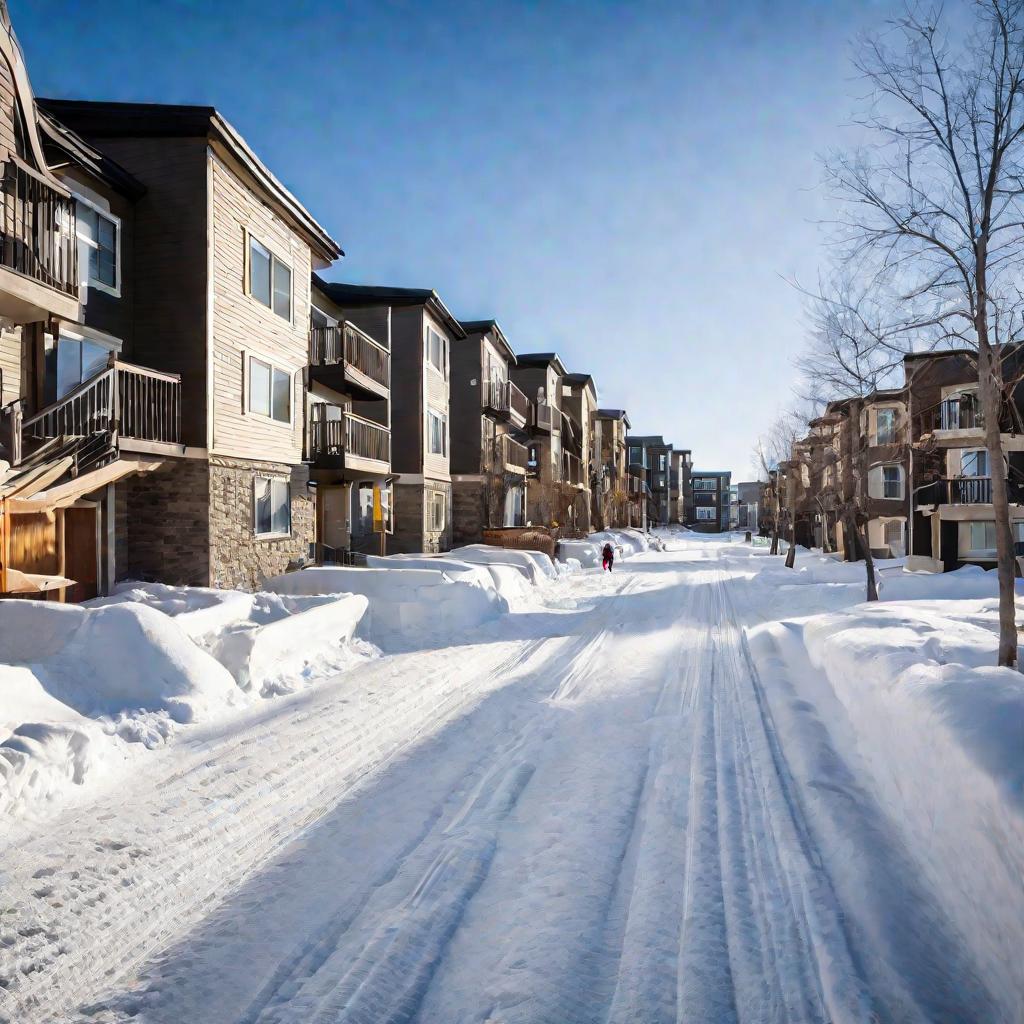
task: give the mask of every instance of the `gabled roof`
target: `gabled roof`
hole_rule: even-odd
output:
[[[312,282],[340,307],[371,307],[375,306],[408,307],[423,306],[448,327],[456,338],[465,338],[467,332],[444,304],[437,292],[432,289],[361,285],[326,281],[314,273]]]
[[[339,245],[313,217],[301,203],[270,171],[231,124],[212,106],[84,101],[41,98],[36,100],[39,107],[86,138],[180,138],[207,137],[220,144],[230,154],[277,205],[292,224],[308,241],[319,257],[329,263],[344,255]]]
[[[490,334],[494,340],[503,351],[509,361],[515,365],[517,358],[496,320],[491,319],[483,320],[459,321],[466,334]]]
[[[641,444],[647,447],[672,447],[665,442],[662,435],[630,435],[626,437],[628,443]]]
[[[517,355],[517,366],[522,367],[543,367],[552,366],[560,377],[567,376],[567,371],[556,352],[535,352],[533,353],[521,353]]]
[[[596,403],[597,397],[596,385],[591,375],[583,373],[566,373],[565,380],[569,381],[571,385],[585,389],[589,388]]]
[[[621,409],[597,409],[596,416],[601,419],[613,419],[623,421],[628,429],[632,426],[631,425],[626,411]]]

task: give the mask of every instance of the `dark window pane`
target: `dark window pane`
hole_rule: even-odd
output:
[[[264,478],[255,478],[255,533],[260,534],[270,533],[272,528],[271,501],[271,480]]]
[[[272,486],[273,503],[272,522],[272,533],[290,533],[290,485],[284,481],[274,480]]]
[[[81,360],[82,364],[81,379],[85,381],[106,369],[109,353],[107,349],[89,341],[82,341],[81,346]]]
[[[81,367],[82,350],[80,343],[74,340],[61,338],[58,340],[57,357],[57,399],[62,398],[77,387],[82,382]]]
[[[250,290],[253,297],[268,307],[271,305],[271,257],[269,251],[254,239],[250,239]]]
[[[273,306],[274,312],[286,319],[291,319],[291,270],[281,262],[273,260]]]
[[[290,394],[291,378],[289,374],[275,369],[273,373],[273,393],[272,397],[273,405],[272,415],[274,419],[283,422],[290,422]]]

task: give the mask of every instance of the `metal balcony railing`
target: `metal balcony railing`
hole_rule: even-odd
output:
[[[0,214],[0,265],[65,294],[77,298],[79,293],[75,207],[74,200],[58,192],[38,173],[12,154],[3,165],[0,186],[2,190],[2,210]]]
[[[310,456],[314,461],[320,457],[349,455],[382,462],[390,463],[390,430],[377,423],[345,411],[339,419],[314,419],[310,425]]]
[[[955,430],[982,429],[984,425],[984,417],[977,399],[973,396],[964,396],[959,398],[949,399],[941,403],[937,412],[933,429],[940,430]]]
[[[310,334],[310,364],[316,366],[349,365],[385,388],[390,388],[390,352],[353,324],[346,322],[337,326],[311,328]]]

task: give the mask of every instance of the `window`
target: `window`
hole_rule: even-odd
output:
[[[630,446],[628,460],[630,464],[643,465],[642,448]]]
[[[988,467],[988,452],[984,449],[978,450],[966,450],[961,453],[961,474],[966,477],[985,477],[989,476]]]
[[[695,478],[693,482],[693,489],[696,491],[712,491],[716,489],[716,481],[711,478]]]
[[[428,419],[428,453],[443,456],[447,455],[447,416],[428,409],[427,415]]]
[[[252,297],[286,320],[291,320],[291,268],[250,235],[249,242],[249,291]]]
[[[902,471],[899,465],[882,466],[883,498],[898,499],[902,498]]]
[[[970,541],[970,552],[994,552],[996,548],[996,530],[994,521],[986,522],[973,522],[969,523]]]
[[[900,520],[889,520],[884,522],[884,542],[893,557],[900,557],[904,554],[903,535],[903,522]]]
[[[87,283],[117,294],[119,290],[118,243],[119,239],[119,221],[81,199],[76,200],[76,226],[80,257],[87,269]]]
[[[248,408],[250,412],[265,416],[283,423],[291,423],[291,374],[255,357],[251,357],[249,363]]]
[[[47,402],[58,401],[85,382],[103,371],[113,350],[90,339],[69,337],[62,334],[53,346],[46,351],[46,375],[45,388]]]
[[[696,514],[696,518],[699,520],[714,520],[716,517],[716,511],[714,506],[699,506],[695,508]]]
[[[662,471],[666,469],[667,460],[667,456],[664,454],[659,454],[658,459],[658,469]]]
[[[426,331],[425,346],[425,356],[427,363],[441,374],[446,376],[447,356],[447,339],[432,328],[428,326]]]
[[[287,480],[257,476],[254,480],[254,531],[257,536],[268,535],[285,535],[291,533],[290,504],[290,484]]]
[[[881,445],[892,444],[896,442],[896,409],[878,409],[876,413],[876,444]]]
[[[432,531],[439,532],[445,530],[446,514],[446,495],[442,492],[435,491],[431,493],[430,516],[430,527]]]

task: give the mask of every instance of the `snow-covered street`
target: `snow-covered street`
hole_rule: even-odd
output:
[[[1024,981],[1018,953],[1024,942],[1021,795],[1002,786],[999,766],[949,767],[959,791],[949,805],[919,800],[912,773],[894,783],[887,755],[833,680],[777,620],[848,608],[858,600],[860,569],[804,554],[794,574],[750,545],[681,533],[669,537],[667,550],[549,582],[542,598],[481,626],[452,646],[407,651],[362,663],[322,684],[188,729],[135,763],[127,781],[44,821],[5,821],[0,847],[0,1020],[237,1024],[340,1022],[540,1022],[1011,1021],[1019,1018]],[[921,738],[893,718],[891,742],[912,751]],[[937,711],[919,727],[927,736],[947,727]],[[987,629],[980,611],[969,628]]]

